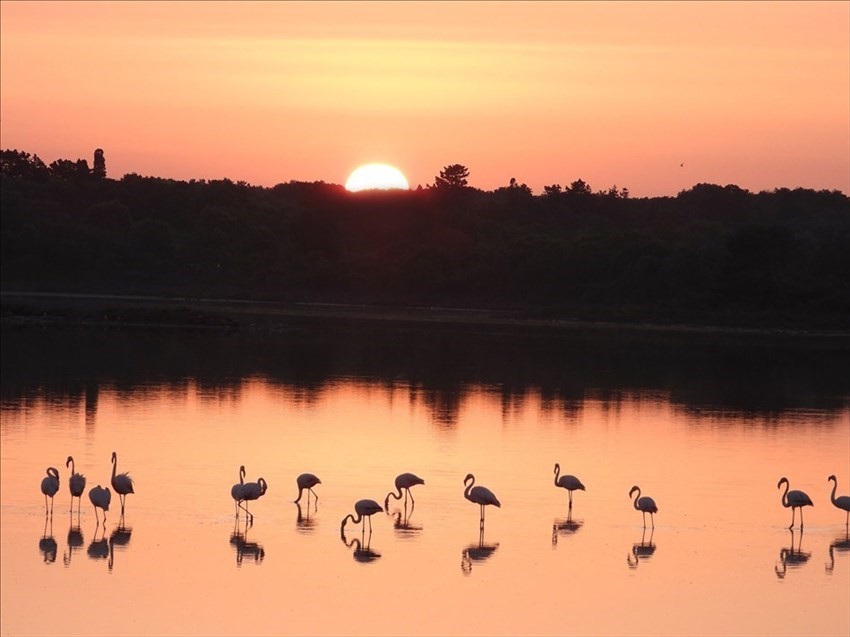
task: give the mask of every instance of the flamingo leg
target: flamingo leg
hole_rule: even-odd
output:
[[[794,507],[792,507],[792,522],[790,526],[789,525],[789,529],[793,529],[795,520],[795,516],[796,508]]]
[[[801,522],[800,527],[802,532],[803,526],[803,509],[804,508],[800,507],[801,513]]]
[[[654,525],[654,513],[651,513],[651,526],[654,531],[655,526]]]

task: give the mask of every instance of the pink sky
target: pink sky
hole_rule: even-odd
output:
[[[507,184],[512,176],[539,192],[544,185],[584,179],[595,189],[627,186],[634,196],[672,195],[699,182],[734,184],[754,191],[785,187],[850,190],[850,2],[723,2],[433,3],[17,2],[2,0],[0,13],[0,145],[37,154],[44,160],[91,158],[95,147],[104,148],[109,176],[119,178],[127,172],[180,179],[234,179],[267,186],[291,180],[343,182],[360,163],[383,162],[399,167],[413,186],[430,183],[444,165],[461,162],[470,168],[470,185],[489,190]]]

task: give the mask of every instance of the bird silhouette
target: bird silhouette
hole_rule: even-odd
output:
[[[344,529],[347,522],[350,518],[354,524],[361,523],[365,534],[365,522],[368,517],[370,536],[372,532],[371,516],[376,513],[383,511],[383,509],[376,501],[369,499],[361,499],[356,502],[354,506],[357,517],[350,513],[345,516],[342,520],[340,529],[343,540],[345,540]]]
[[[78,512],[81,507],[81,498],[86,486],[86,478],[84,475],[75,472],[74,460],[72,456],[68,456],[66,463],[66,467],[71,466],[71,475],[69,479],[69,488],[71,495],[71,512],[73,509],[73,501],[74,497],[78,498]]]
[[[44,495],[45,499],[45,514],[52,516],[53,512],[53,497],[58,492],[60,483],[58,470],[53,467],[48,467],[46,470],[47,476],[41,481],[41,491]],[[49,512],[48,510],[48,496],[50,499]]]
[[[792,507],[792,520],[791,524],[788,528],[793,530],[795,517],[795,510],[799,507],[801,514],[800,530],[803,530],[803,512],[802,507],[807,506],[813,506],[813,502],[806,493],[798,490],[793,490],[789,491],[789,482],[786,477],[782,477],[777,484],[777,488],[781,488],[782,484],[785,483],[785,491],[782,496],[782,505],[787,508]]]
[[[409,496],[411,502],[414,502],[412,494],[410,490],[413,486],[420,484],[425,484],[424,480],[412,473],[402,473],[397,476],[394,482],[397,493],[390,491],[385,498],[384,506],[388,514],[388,501],[391,496],[398,501],[402,498],[402,491],[404,491],[405,505]]]
[[[244,485],[244,478],[246,473],[245,466],[241,465],[239,471],[239,483],[234,484],[231,489],[231,495],[234,501],[235,518],[239,516],[238,510],[240,501],[242,500],[242,492]]]
[[[309,510],[309,498],[311,492],[315,498],[317,505],[318,497],[314,490],[313,492],[313,487],[321,483],[321,480],[315,475],[311,473],[301,473],[296,479],[298,490],[298,496],[294,503],[299,503],[301,499],[304,490],[308,490],[308,512]]]
[[[125,500],[126,494],[134,494],[134,482],[127,472],[117,474],[117,454],[113,451],[111,458],[113,468],[111,480],[111,484],[113,488],[118,495],[121,503],[121,516],[124,515]]]
[[[106,517],[106,512],[108,511],[111,500],[111,493],[109,488],[103,488],[99,485],[89,490],[89,498],[95,509],[96,519],[99,522],[97,510],[99,508],[104,511],[104,518],[103,522],[105,527]]]
[[[465,490],[464,491],[464,497],[468,500],[480,506],[480,528],[483,532],[485,516],[485,511],[484,507],[488,505],[493,505],[500,508],[501,504],[492,491],[482,486],[473,486],[475,482],[475,478],[473,474],[469,473],[464,479]]]
[[[586,490],[585,487],[578,478],[572,475],[566,474],[559,477],[560,470],[560,466],[557,462],[554,466],[554,483],[556,487],[560,487],[566,489],[569,494],[569,509],[572,509],[573,490]]]
[[[827,480],[833,482],[833,488],[831,494],[831,501],[834,506],[845,511],[847,515],[846,515],[845,527],[850,527],[850,496],[844,495],[836,497],[837,483],[837,479],[835,475],[830,475]],[[802,518],[802,509],[801,511],[801,520]]]
[[[254,516],[248,511],[247,502],[259,499],[262,496],[266,493],[268,484],[261,476],[256,482],[245,483],[242,487],[242,498],[238,505],[241,508],[246,512],[246,517],[250,518],[250,523],[253,524]],[[241,505],[245,502],[245,506]]]
[[[651,497],[647,496],[641,497],[641,491],[638,486],[634,486],[630,489],[629,496],[630,498],[634,492],[637,491],[634,501],[634,508],[642,512],[643,516],[643,526],[646,527],[645,522],[645,516],[648,511],[651,516],[651,522],[653,530],[654,528],[654,515],[658,510],[655,502]]]

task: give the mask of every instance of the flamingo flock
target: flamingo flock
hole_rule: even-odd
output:
[[[345,526],[349,520],[354,524],[360,524],[364,534],[368,518],[370,535],[372,530],[371,518],[374,514],[385,511],[389,514],[389,499],[404,500],[405,510],[409,499],[412,507],[415,502],[411,490],[414,486],[426,484],[424,480],[415,474],[407,472],[398,475],[394,482],[394,490],[387,493],[383,507],[373,499],[362,499],[355,502],[354,513],[349,513],[341,520],[340,531],[345,540]],[[254,482],[245,482],[246,470],[242,464],[238,470],[239,482],[232,485],[230,493],[234,503],[235,517],[239,518],[241,510],[245,511],[246,522],[253,525],[254,515],[248,509],[248,502],[259,500],[267,492],[268,484],[261,476]],[[501,503],[491,489],[476,484],[475,476],[469,472],[463,480],[465,499],[480,507],[480,529],[483,534],[486,506],[501,508]],[[782,477],[777,484],[777,489],[785,488],[781,496],[782,507],[793,509],[790,529],[794,529],[796,510],[800,509],[800,529],[803,530],[803,507],[814,506],[810,497],[803,491],[790,489],[789,479]],[[127,472],[117,473],[117,452],[111,454],[112,473],[110,484],[119,497],[123,520],[127,494],[134,494],[134,481]],[[45,503],[45,517],[53,517],[53,500],[60,487],[59,471],[50,465],[40,485]],[[642,513],[643,527],[646,528],[646,513],[650,514],[650,526],[655,529],[654,516],[660,510],[653,498],[643,495],[639,486],[635,485],[629,490],[629,499],[634,495],[633,508]],[[586,491],[584,484],[574,475],[560,473],[560,466],[557,462],[554,466],[554,485],[568,491],[568,510],[572,511],[574,491]],[[99,484],[89,490],[88,494],[99,525],[98,509],[102,510],[104,525],[111,501],[111,490]],[[295,478],[298,494],[293,503],[299,504],[306,490],[309,505],[311,494],[319,502],[314,488],[323,482],[313,473],[302,473]],[[67,456],[66,467],[70,466],[69,489],[71,496],[71,512],[75,496],[80,502],[86,486],[86,477],[76,471],[73,456]],[[836,496],[838,484],[835,474],[826,479],[832,484],[831,503],[837,508],[845,512],[845,527],[850,528],[850,495]]]

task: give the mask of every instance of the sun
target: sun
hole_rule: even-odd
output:
[[[360,166],[353,171],[346,182],[345,187],[348,191],[355,192],[374,189],[409,189],[409,184],[403,173],[395,167],[386,164],[374,163]]]

